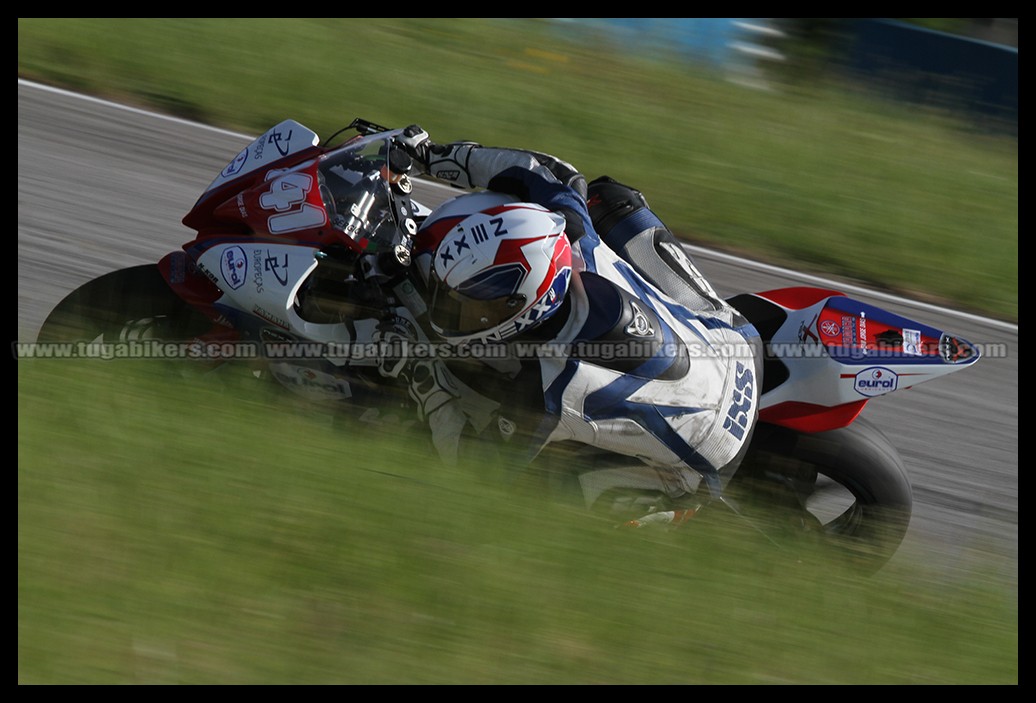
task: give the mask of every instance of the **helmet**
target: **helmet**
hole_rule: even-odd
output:
[[[428,274],[429,298],[429,321],[435,332],[451,343],[502,340],[536,327],[558,311],[568,290],[572,260],[571,247],[565,232],[565,218],[536,204],[526,203],[509,203],[489,207],[464,217],[444,235],[435,248]]]

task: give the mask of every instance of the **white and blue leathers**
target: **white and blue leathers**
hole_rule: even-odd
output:
[[[639,460],[624,470],[597,473],[583,481],[588,502],[608,488],[619,487],[661,491],[673,497],[696,491],[702,478],[714,496],[718,495],[735,470],[748,442],[757,416],[761,381],[754,328],[714,292],[681,249],[667,240],[666,264],[650,246],[651,232],[665,228],[650,210],[643,208],[609,230],[606,244],[594,228],[584,195],[560,180],[531,152],[488,148],[465,142],[432,159],[427,172],[459,186],[505,192],[521,201],[534,202],[565,215],[573,248],[573,271],[566,308],[542,327],[550,333],[525,337],[519,361],[483,361],[512,383],[500,386],[510,390],[496,397],[501,428],[512,429],[510,401],[523,394],[514,392],[514,382],[539,383],[534,396],[542,396],[541,419],[536,428],[525,428],[533,451],[553,442],[575,442]],[[418,234],[415,252],[418,271],[425,271],[436,241]],[[422,232],[434,232],[435,212],[422,227]],[[530,359],[527,351],[539,345],[543,352]],[[444,423],[453,432],[458,431],[458,422]],[[638,265],[638,248],[647,263]],[[484,390],[493,384],[468,384]]]

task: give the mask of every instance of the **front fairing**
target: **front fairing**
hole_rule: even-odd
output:
[[[395,130],[355,137],[334,148],[319,147],[317,134],[289,119],[261,135],[235,157],[210,184],[183,222],[200,233],[198,239],[184,248],[194,255],[206,248],[205,239],[237,234],[266,239],[285,239],[321,249],[339,245],[358,253],[384,250],[405,241],[416,229],[413,219],[423,209],[409,202],[410,177],[390,170],[387,156],[393,152],[392,140],[402,132]]]
[[[315,281],[336,277],[338,281],[366,280],[377,257],[372,255],[407,244],[417,225],[411,219],[427,215],[428,210],[409,200],[410,178],[393,171],[393,139],[401,133],[397,130],[357,136],[333,148],[319,147],[317,134],[290,119],[266,132],[238,154],[211,183],[183,221],[199,234],[182,248],[188,261],[180,267],[198,272],[190,278],[192,296],[219,325],[266,349],[272,339],[286,343],[315,342],[317,346],[305,348],[305,359],[293,358],[289,363],[304,366],[308,371],[347,375],[346,369],[371,365],[370,355],[350,351],[351,345],[371,340],[378,318],[314,319],[300,302],[313,292]],[[341,388],[328,382],[318,386],[341,396]],[[169,284],[183,289],[187,282],[177,279]],[[306,376],[307,389],[317,382]]]
[[[317,134],[294,120],[285,120],[254,140],[229,162],[204,191],[199,199],[199,203],[228,184],[238,182],[242,179],[257,172],[265,171],[309,150],[318,145],[319,139]]]
[[[220,172],[203,192],[195,204],[183,219],[183,224],[203,235],[215,229],[237,229],[247,231],[237,215],[228,216],[224,210],[219,217],[214,212],[218,207],[242,192],[268,180],[267,175],[272,169],[286,170],[319,155],[322,151],[318,145],[318,135],[295,121],[287,119],[258,137],[236,155]]]

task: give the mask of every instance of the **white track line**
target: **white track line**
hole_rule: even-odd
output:
[[[916,306],[920,308],[1016,332],[1018,328],[1017,324],[954,310],[892,295],[878,291],[806,274],[764,263],[685,243],[685,248],[693,254],[723,260],[746,268],[783,275],[821,286],[873,297],[900,304]],[[176,123],[195,127],[249,141],[255,137],[198,122],[141,109],[19,78],[19,85],[55,93],[105,106]],[[443,184],[422,180],[427,185],[451,191],[456,190]]]

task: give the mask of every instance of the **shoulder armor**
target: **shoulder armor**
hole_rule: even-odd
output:
[[[665,380],[680,378],[688,373],[690,365],[689,354],[683,342],[655,313],[648,305],[599,275],[584,271],[581,276],[590,304],[590,312],[587,320],[572,346],[572,357],[612,370],[639,377]]]

